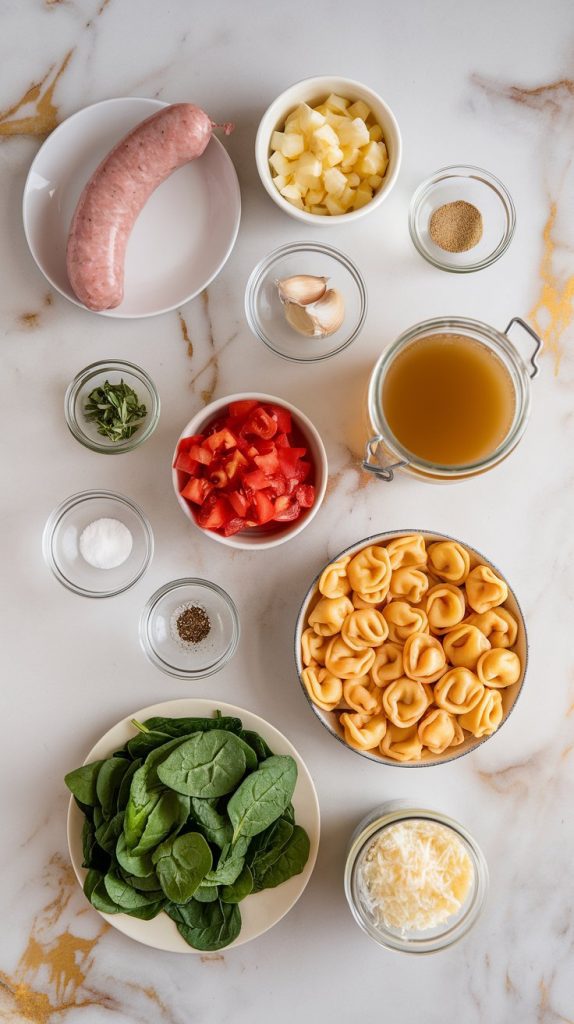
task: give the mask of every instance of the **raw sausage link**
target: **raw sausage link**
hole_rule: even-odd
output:
[[[205,112],[193,104],[174,104],[159,111],[139,124],[112,149],[93,174],[82,193],[72,219],[67,247],[67,270],[72,289],[79,300],[89,308],[96,311],[117,307],[123,299],[125,253],[128,240],[136,219],[153,191],[175,170],[203,153],[211,137],[213,124]]]

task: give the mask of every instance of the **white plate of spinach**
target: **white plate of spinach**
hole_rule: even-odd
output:
[[[274,727],[249,711],[219,702],[188,698],[151,705],[118,722],[93,746],[82,767],[69,772],[65,779],[72,794],[68,814],[68,844],[74,871],[88,899],[109,923],[131,938],[158,949],[172,952],[193,953],[239,945],[256,938],[277,923],[299,899],[311,875],[317,855],[320,830],[319,802],[309,771],[292,744]]]

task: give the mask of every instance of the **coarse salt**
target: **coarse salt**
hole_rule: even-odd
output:
[[[80,552],[86,562],[97,568],[106,569],[116,568],[125,562],[131,553],[133,542],[132,534],[125,524],[116,519],[104,517],[93,521],[82,531],[79,542]]]

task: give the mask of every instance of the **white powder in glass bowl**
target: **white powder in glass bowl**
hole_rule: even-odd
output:
[[[96,568],[107,569],[116,568],[125,562],[131,553],[133,542],[132,534],[125,524],[116,519],[104,517],[91,522],[82,532],[79,542],[80,553],[88,563]]]

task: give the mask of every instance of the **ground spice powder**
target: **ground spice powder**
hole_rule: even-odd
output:
[[[436,209],[430,217],[429,226],[430,237],[435,244],[445,251],[458,253],[467,251],[475,247],[481,239],[483,231],[483,224],[481,212],[473,205],[462,200],[458,200],[444,205]]]
[[[205,610],[198,606],[187,606],[178,617],[176,623],[177,632],[181,640],[187,643],[198,644],[207,637],[211,629],[211,625],[210,620]]]

